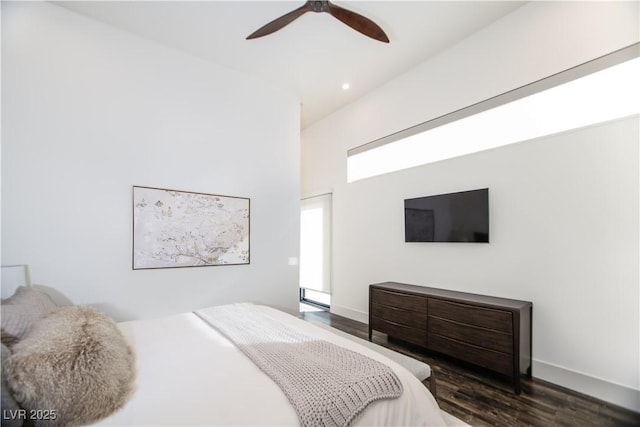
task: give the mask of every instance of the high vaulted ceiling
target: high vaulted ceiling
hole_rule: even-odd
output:
[[[382,27],[390,39],[390,44],[381,43],[360,34],[326,13],[307,13],[281,30],[263,38],[246,40],[246,36],[265,24],[302,5],[302,1],[77,1],[55,3],[66,8],[154,41],[241,72],[245,72],[297,93],[302,105],[302,128],[328,115],[514,10],[525,2],[493,1],[336,1],[335,4],[365,16]],[[350,90],[341,89],[344,82],[350,83]]]

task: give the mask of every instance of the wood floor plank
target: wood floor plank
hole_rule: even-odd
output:
[[[473,426],[492,426],[499,427],[532,426],[548,427],[553,426],[582,427],[640,427],[640,414],[628,410],[538,379],[522,378],[522,394],[515,395],[508,380],[490,372],[469,365],[427,352],[419,347],[389,339],[383,334],[374,331],[372,342],[376,343],[422,361],[430,365],[437,382],[437,401],[442,409]],[[366,324],[324,311],[300,313],[300,318],[324,323],[363,339],[368,339],[368,328]]]

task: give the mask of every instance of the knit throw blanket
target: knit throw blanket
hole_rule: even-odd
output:
[[[249,304],[236,304],[213,307],[195,312],[198,316],[225,335],[230,340],[280,387],[296,411],[302,426],[349,426],[370,403],[380,399],[399,397],[402,393],[401,382],[389,367],[361,354],[309,335],[269,315],[262,307]]]

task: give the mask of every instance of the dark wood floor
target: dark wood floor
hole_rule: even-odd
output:
[[[640,426],[640,414],[613,405],[540,380],[523,378],[522,393],[518,397],[513,392],[507,379],[496,377],[494,374],[435,355],[405,343],[389,341],[385,334],[379,334],[374,331],[373,341],[379,344],[428,363],[431,367],[436,379],[437,401],[443,410],[474,426],[502,426],[506,427],[523,426],[574,426],[578,427],[595,426]],[[368,339],[368,328],[366,324],[323,311],[317,312],[301,312],[300,317],[308,320],[323,322],[341,330],[364,339]]]

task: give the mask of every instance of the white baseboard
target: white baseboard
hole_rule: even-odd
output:
[[[640,412],[640,391],[620,384],[613,383],[609,381],[548,363],[533,359],[532,364],[532,369],[533,377],[576,391],[636,412]]]
[[[369,320],[368,316],[368,312],[357,310],[351,308],[338,305],[332,303],[330,307],[330,312],[335,314],[355,320],[363,323],[368,324]]]
[[[640,390],[635,389],[599,378],[541,361],[533,359],[532,364],[532,371],[533,377],[540,379],[613,404],[636,412],[640,412]],[[347,307],[334,304],[331,304],[331,312],[335,314],[368,324],[368,312],[357,310]]]

